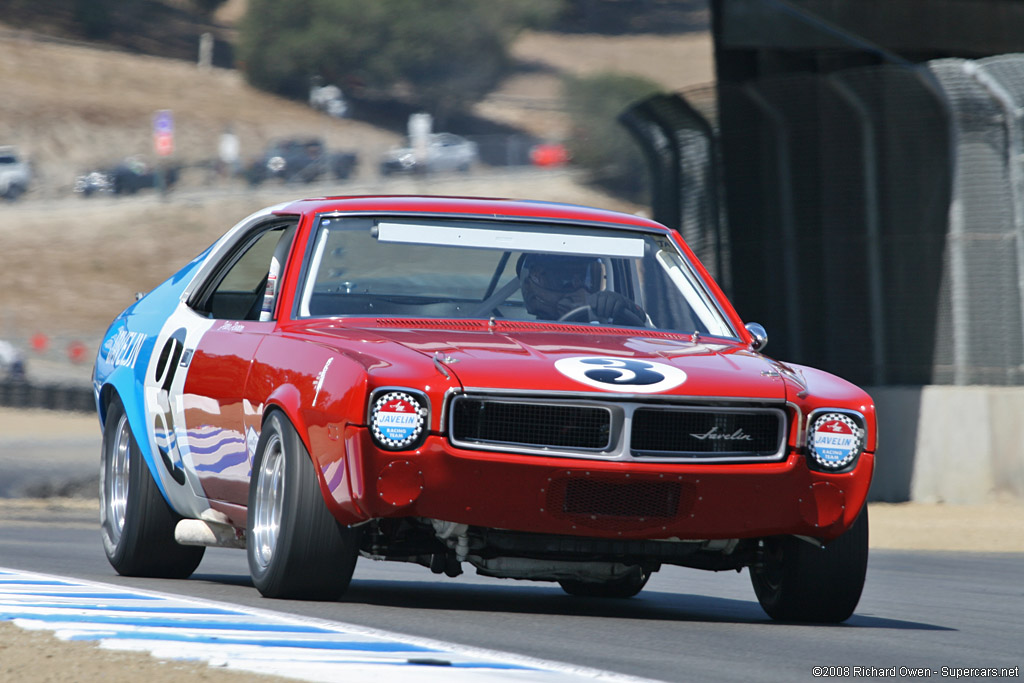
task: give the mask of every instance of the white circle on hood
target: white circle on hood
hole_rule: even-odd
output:
[[[629,358],[618,358],[584,356],[563,358],[555,362],[555,368],[566,377],[595,388],[610,391],[630,393],[657,393],[666,391],[682,384],[687,378],[686,373],[677,367],[654,361]]]

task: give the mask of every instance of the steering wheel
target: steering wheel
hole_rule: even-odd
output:
[[[557,320],[560,322],[574,321],[572,322],[589,322],[598,318],[594,313],[592,307],[588,304],[583,304],[572,309],[560,316]]]

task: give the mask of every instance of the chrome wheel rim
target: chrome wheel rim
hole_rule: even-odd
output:
[[[268,439],[256,485],[254,502],[253,550],[254,559],[261,568],[266,569],[272,561],[280,531],[284,493],[284,449],[279,435],[275,434]]]
[[[111,542],[115,545],[119,543],[125,523],[129,488],[131,437],[128,421],[126,415],[121,415],[115,431],[115,435],[106,466],[104,481],[104,507],[106,514],[106,525]]]

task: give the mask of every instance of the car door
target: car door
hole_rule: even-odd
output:
[[[190,304],[197,314],[209,318],[212,323],[188,359],[189,369],[182,395],[192,466],[208,500],[240,505],[246,505],[249,478],[262,406],[252,406],[244,399],[243,392],[256,350],[263,338],[276,328],[273,313],[279,281],[295,232],[296,221],[275,219],[253,230],[196,291]]]

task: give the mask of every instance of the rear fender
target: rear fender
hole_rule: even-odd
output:
[[[105,425],[110,406],[115,397],[120,398],[135,442],[161,494],[169,505],[173,505],[160,474],[160,467],[152,449],[150,440],[147,435],[147,412],[143,401],[139,399],[142,392],[135,384],[135,379],[130,369],[122,368],[111,374],[101,389],[98,406],[100,413],[101,425]]]
[[[166,291],[154,291],[154,298],[166,299],[155,307],[152,301],[146,300],[147,308],[158,308],[161,315],[155,315],[137,305],[116,320],[109,330],[97,354],[94,377],[101,420],[106,419],[110,402],[116,394],[121,400],[136,444],[162,496],[179,515],[195,518],[209,506],[194,475],[188,448],[188,439],[180,397],[187,370],[186,349],[194,349],[211,322],[189,313]],[[169,314],[163,312],[176,304],[178,308]],[[162,444],[166,444],[166,454],[158,451]],[[168,353],[172,346],[179,353]]]

